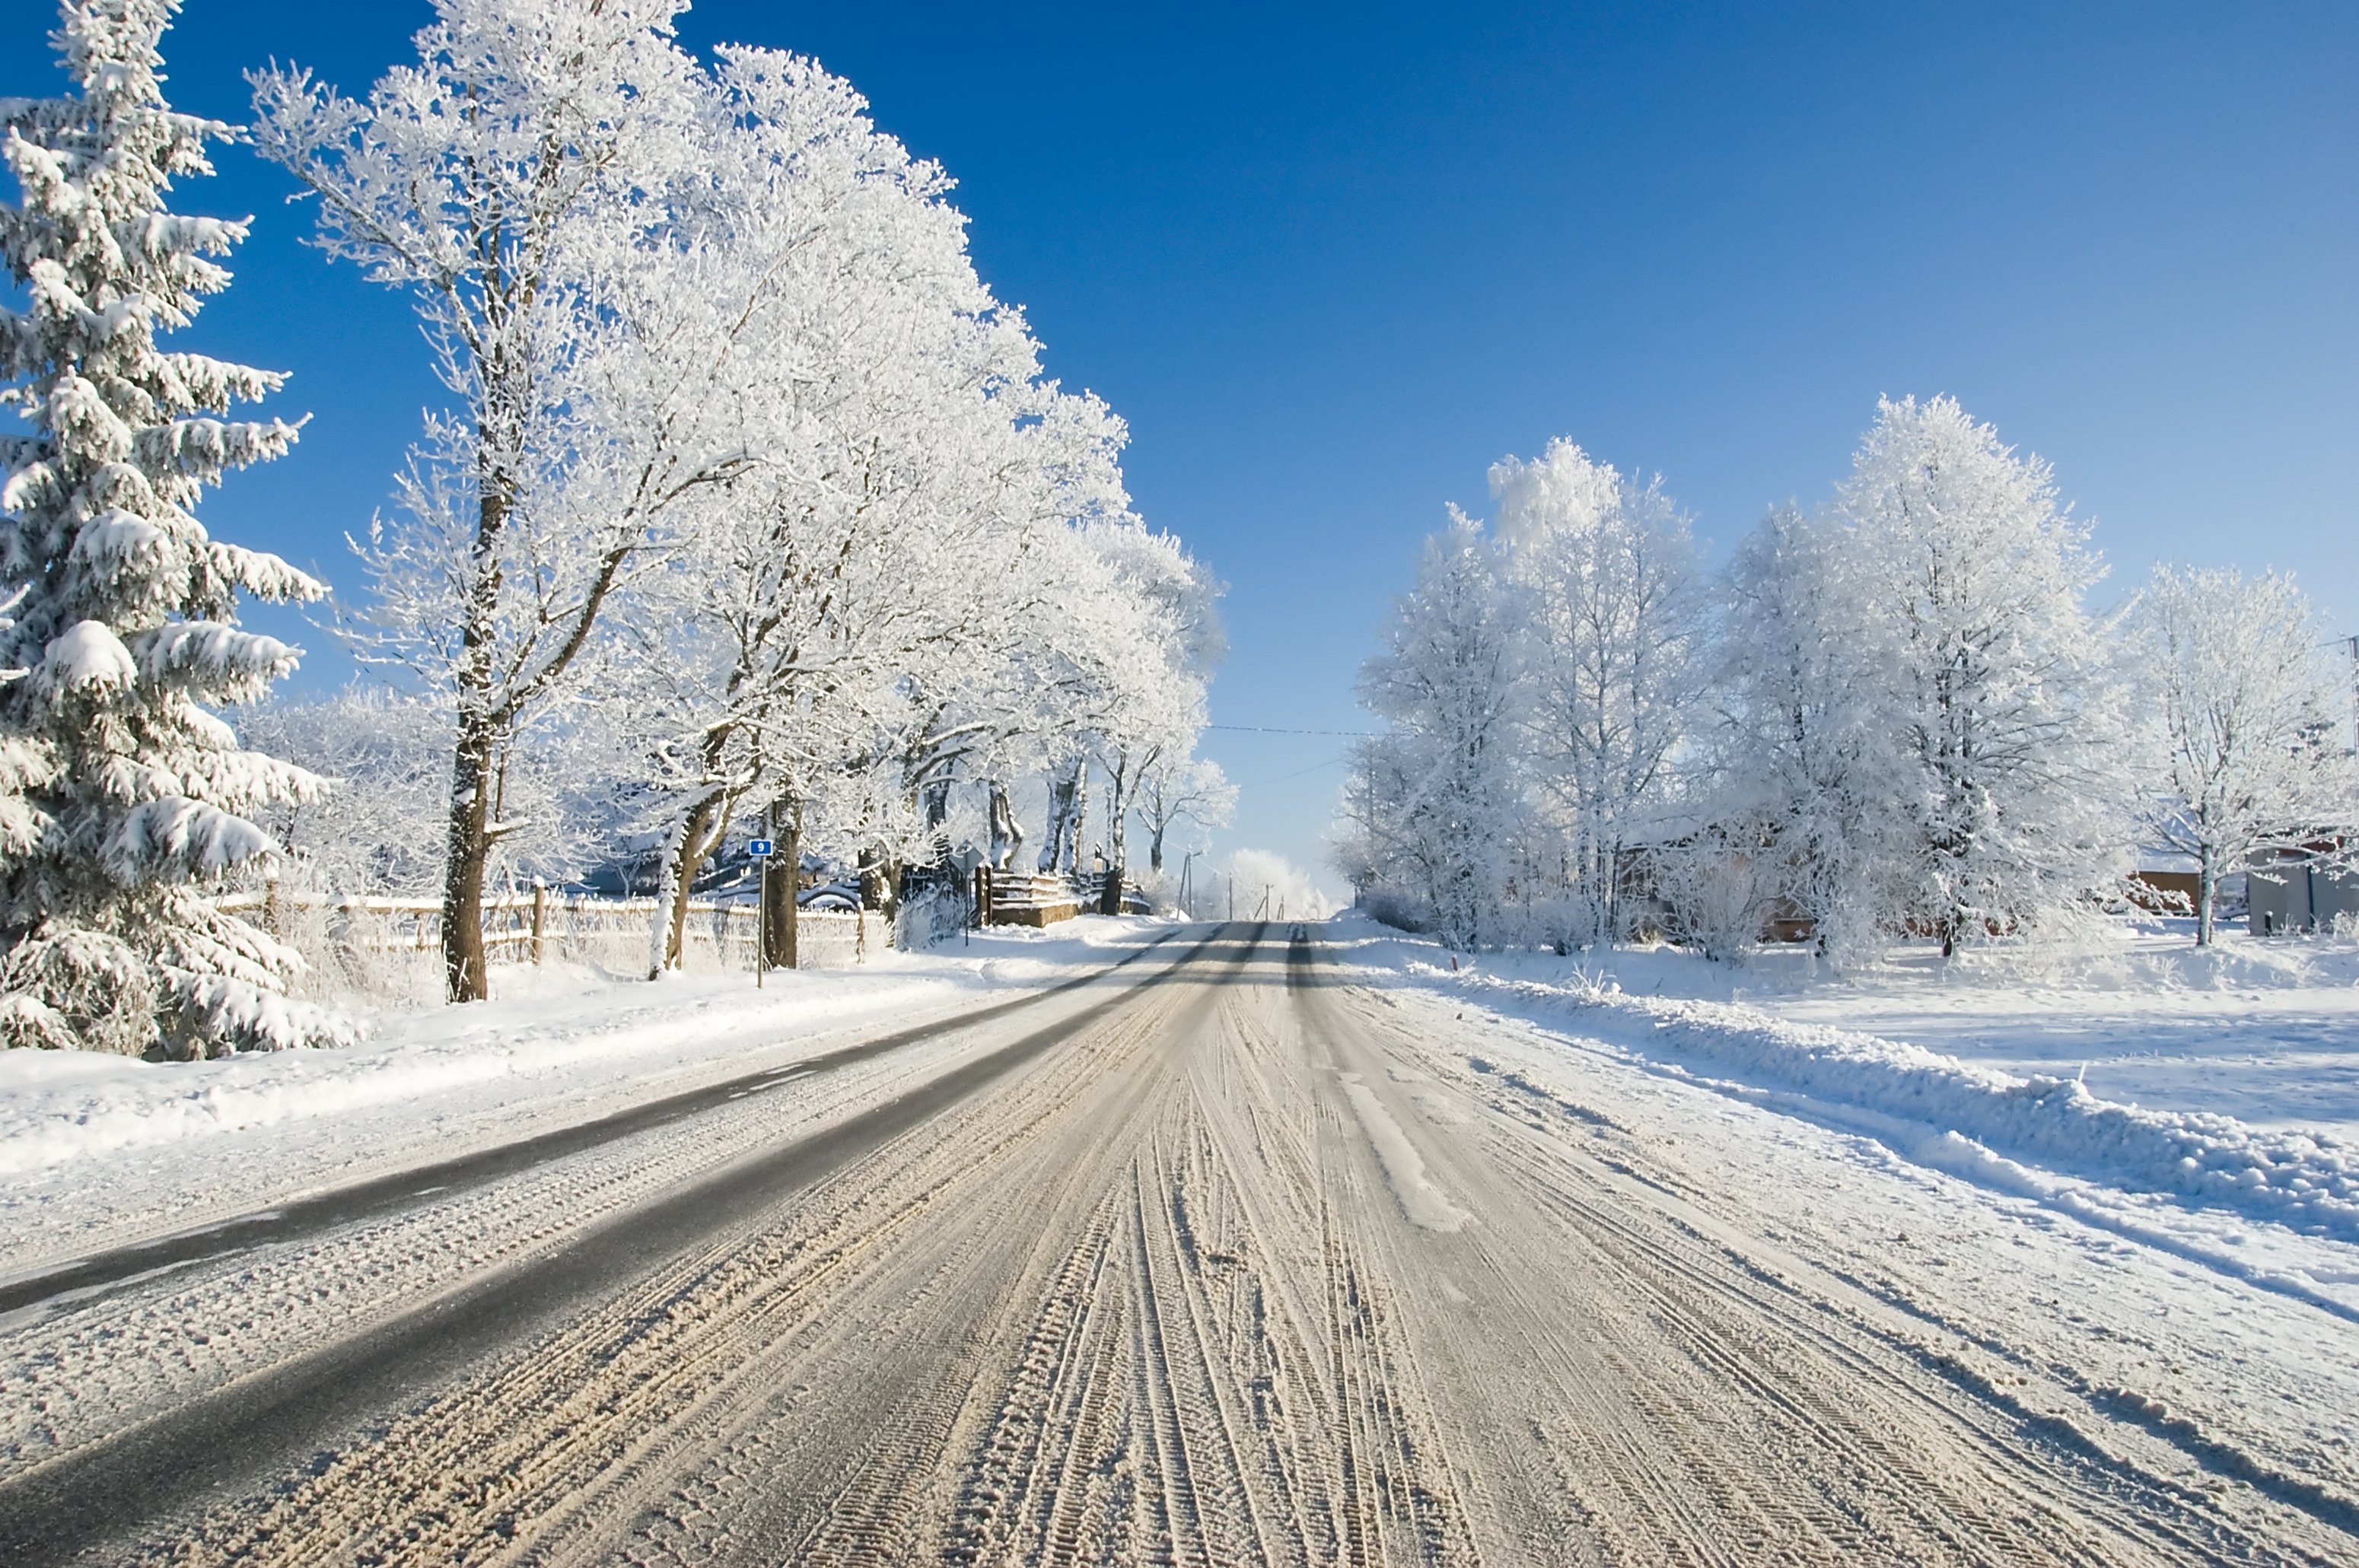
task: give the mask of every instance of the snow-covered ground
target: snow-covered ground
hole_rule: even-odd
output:
[[[2075,1076],[2098,1098],[2158,1110],[2217,1113],[2260,1127],[2327,1129],[2359,1145],[2359,942],[2332,938],[2261,940],[2230,932],[2210,954],[2191,946],[2192,921],[2171,921],[2126,932],[2119,952],[2081,959],[2066,972],[2023,979],[1991,963],[1945,970],[1930,944],[1899,956],[1886,974],[1850,986],[1794,984],[1775,974],[1779,962],[1805,968],[1805,955],[1777,955],[1736,984],[1745,998],[1781,1017],[1865,1030],[2017,1074]]]
[[[1530,1022],[1550,1046],[1574,1056],[1603,1056],[1874,1142],[1878,1152],[2172,1254],[2189,1262],[2359,1322],[2359,945],[2331,940],[2261,943],[2237,935],[2206,956],[2169,926],[2125,930],[2118,947],[2026,971],[2023,959],[1998,953],[1945,965],[1935,952],[1905,951],[1866,980],[1838,979],[1799,952],[1771,953],[1749,967],[1722,967],[1669,948],[1574,956],[1495,955],[1455,961],[1433,945],[1348,915],[1334,923],[1335,940],[1376,980],[1477,1001],[1491,1015]]]
[[[758,990],[750,975],[679,976],[656,984],[572,966],[498,969],[494,1001],[470,1007],[380,1012],[365,1043],[351,1049],[255,1054],[194,1064],[153,1064],[110,1054],[0,1051],[0,1253],[11,1276],[57,1259],[263,1208],[276,1202],[591,1119],[625,1106],[791,1061],[842,1040],[1016,997],[1102,968],[1156,933],[1145,919],[1088,917],[1043,932],[1002,928],[918,954],[881,951],[853,968],[771,973]]]
[[[701,1499],[681,1530],[769,1528],[741,1488],[822,1500],[843,1491],[780,1468],[857,1454],[909,1529],[1000,1528],[1072,1474],[1107,1475],[1150,1413],[1187,1438],[1140,1474],[1182,1477],[1221,1519],[1251,1517],[1211,1455],[1279,1453],[1288,1498],[1312,1495],[1365,1433],[1321,1426],[1320,1379],[1258,1404],[1253,1391],[1335,1355],[1398,1429],[1367,1450],[1433,1465],[1420,1497],[1482,1476],[1465,1528],[1528,1542],[1561,1500],[1535,1451],[1578,1471],[1587,1528],[1634,1545],[1746,1541],[1839,1481],[1866,1501],[1810,1518],[1827,1541],[1869,1540],[1932,1509],[1938,1541],[1989,1546],[1993,1528],[2180,1541],[2174,1555],[2089,1546],[2071,1561],[2346,1561],[2359,1509],[2359,1195],[2336,1133],[2107,1100],[2071,1075],[2011,1073],[2006,1031],[2087,1015],[2169,1021],[2204,997],[2124,985],[2116,968],[2168,959],[2160,936],[2039,981],[1903,957],[1864,988],[1769,963],[1730,970],[1669,952],[1451,958],[1435,945],[1349,917],[1256,941],[1170,940],[1127,973],[1177,983],[1083,988],[1009,1018],[798,1079],[789,1065],[832,1047],[1024,994],[1175,931],[1094,918],[777,986],[551,977],[494,1005],[392,1019],[361,1049],[173,1068],[35,1058],[0,1091],[0,1230],[23,1269],[762,1071],[788,1086],[462,1188],[428,1187],[365,1220],[23,1309],[0,1328],[0,1478],[161,1411],[229,1410],[250,1378],[330,1345],[398,1344],[397,1309],[580,1241],[620,1271],[513,1273],[581,1294],[550,1340],[486,1340],[482,1367],[327,1476],[271,1486],[221,1515],[217,1541],[332,1539],[347,1528],[485,1530],[470,1476],[531,1468],[546,1511],[600,1527],[655,1516],[592,1494],[610,1481]],[[987,1076],[804,1193],[797,1151],[990,1057],[1012,1035],[1062,1039],[1029,1071]],[[740,1450],[655,1439],[706,1420],[680,1391],[727,1387],[777,1415]],[[638,1226],[678,1224],[763,1170],[777,1192],[671,1238],[645,1281],[624,1266]],[[2346,957],[2325,945],[2235,959],[2299,967],[2277,1000],[2331,1017]],[[1981,1060],[1853,1026],[1918,1015],[1980,1043]],[[643,1475],[607,1457],[642,1441],[672,1455]],[[1984,1504],[2025,1485],[2045,1500],[1985,1519]],[[1268,1449],[1229,1423],[1241,1410],[1276,1423]],[[967,1487],[1014,1454],[1031,1468]],[[1305,1333],[1278,1355],[1254,1334]],[[411,1497],[419,1475],[457,1488]]]

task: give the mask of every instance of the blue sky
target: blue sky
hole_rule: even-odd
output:
[[[880,124],[956,175],[979,268],[1002,297],[1026,306],[1055,375],[1104,395],[1133,426],[1127,470],[1141,513],[1180,535],[1228,581],[1232,658],[1213,687],[1220,725],[1359,729],[1353,675],[1447,500],[1481,509],[1487,464],[1566,434],[1625,470],[1658,471],[1721,552],[1777,500],[1822,500],[1884,395],[1952,393],[2010,441],[2047,457],[2126,589],[2155,559],[2294,568],[2339,631],[2359,630],[2359,6],[2263,5],[1221,8],[812,6],[713,1],[682,18],[690,47],[736,38],[811,52],[869,95]],[[195,344],[298,373],[286,405],[316,416],[297,457],[234,481],[204,513],[219,535],[276,549],[352,585],[341,533],[364,525],[435,388],[402,303],[297,244],[309,222],[277,174],[230,150],[221,179],[183,192],[186,209],[258,215],[235,286],[198,325]],[[335,8],[278,0],[193,0],[167,46],[176,103],[231,118],[245,112],[239,70],[275,55],[355,91],[408,51],[421,0]],[[1246,790],[1229,843],[1312,860],[1340,778],[1341,739],[1218,730],[1205,746]],[[41,0],[16,0],[0,17],[0,94],[53,92]],[[315,681],[348,674],[324,633],[306,633]]]

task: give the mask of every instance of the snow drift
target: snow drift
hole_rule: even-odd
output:
[[[2149,1110],[2101,1099],[2074,1079],[2040,1075],[2019,1076],[1869,1033],[1781,1020],[1745,1004],[1630,996],[1606,979],[1558,984],[1446,970],[1414,960],[1406,971],[1420,979],[1448,981],[1461,990],[1577,1014],[1585,1026],[1651,1056],[1668,1050],[1824,1099],[1951,1130],[1999,1152],[2138,1190],[2178,1195],[2344,1242],[2359,1242],[2359,1151],[2330,1133],[2255,1128],[2219,1114]]]

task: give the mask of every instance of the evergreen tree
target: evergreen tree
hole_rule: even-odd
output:
[[[245,237],[244,223],[176,215],[163,205],[173,178],[210,174],[205,144],[234,135],[228,125],[172,113],[161,94],[158,46],[179,0],[69,0],[53,40],[78,91],[62,98],[0,103],[3,154],[22,188],[21,206],[0,209],[0,250],[27,307],[0,315],[1,396],[30,429],[0,440],[0,576],[16,589],[13,624],[0,637],[0,1035],[7,1044],[194,1056],[342,1038],[347,1026],[284,995],[301,961],[291,950],[212,904],[227,875],[276,851],[252,813],[318,791],[312,774],[250,751],[210,708],[255,698],[296,665],[296,650],[234,625],[237,592],[274,600],[316,599],[323,588],[278,559],[213,541],[190,513],[203,489],[229,470],[283,455],[297,437],[292,425],[223,419],[231,405],[276,392],[283,375],[157,348],[156,332],[181,328],[230,276],[215,260]]]

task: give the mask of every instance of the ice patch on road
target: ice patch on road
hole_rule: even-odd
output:
[[[1377,1155],[1387,1180],[1408,1219],[1420,1227],[1444,1233],[1458,1233],[1473,1216],[1451,1204],[1428,1175],[1424,1162],[1400,1126],[1355,1072],[1338,1074],[1354,1110]]]

